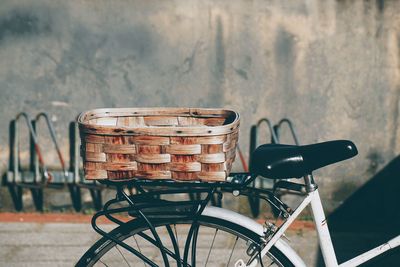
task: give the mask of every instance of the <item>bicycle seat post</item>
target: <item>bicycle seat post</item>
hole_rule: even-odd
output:
[[[306,191],[309,193],[315,191],[318,187],[318,186],[315,182],[312,174],[307,174],[309,175],[305,175],[304,178],[305,183],[306,187]]]

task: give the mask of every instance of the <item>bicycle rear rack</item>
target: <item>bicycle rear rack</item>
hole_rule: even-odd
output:
[[[101,192],[104,186],[93,182],[88,182],[81,178],[79,149],[78,128],[75,122],[71,123],[69,128],[70,148],[70,164],[68,169],[57,141],[55,131],[49,116],[45,113],[39,113],[32,121],[27,113],[23,112],[17,115],[15,119],[10,122],[9,134],[10,136],[10,145],[9,168],[3,178],[3,182],[9,189],[15,209],[20,212],[23,208],[23,189],[30,189],[35,208],[39,211],[43,211],[43,194],[45,188],[61,189],[68,187],[70,193],[73,206],[76,211],[80,211],[82,207],[81,196],[81,188],[86,188],[90,190],[95,208],[99,211],[102,207]],[[44,119],[58,158],[60,168],[49,171],[45,163],[44,158],[43,150],[39,144],[38,133],[39,122]],[[21,165],[20,148],[20,137],[21,133],[19,125],[21,120],[24,120],[29,133],[29,164],[25,167]]]
[[[199,229],[198,219],[207,205],[216,194],[220,200],[223,193],[230,193],[236,196],[240,195],[249,196],[256,196],[272,205],[284,219],[288,218],[293,211],[288,206],[275,197],[271,190],[248,187],[256,177],[249,173],[232,173],[229,178],[229,182],[217,182],[213,183],[195,182],[177,182],[165,180],[133,180],[125,182],[101,181],[107,185],[114,185],[117,190],[115,198],[110,200],[105,204],[103,209],[94,215],[91,222],[93,228],[97,233],[121,246],[141,259],[148,265],[153,266],[157,266],[141,252],[119,238],[113,231],[107,232],[99,227],[97,221],[100,217],[104,217],[118,226],[129,228],[129,224],[141,219],[149,227],[151,234],[147,234],[143,232],[137,234],[157,247],[160,251],[165,266],[169,266],[167,256],[175,260],[178,266],[195,266],[196,246],[196,242]],[[187,235],[183,252],[183,257],[181,257],[177,243],[170,225],[166,225],[174,249],[172,251],[164,246],[156,230],[156,225],[164,220],[168,222],[172,222],[183,218],[189,218],[193,220]],[[201,196],[197,199],[181,200],[173,200],[161,199],[165,195],[175,195],[181,193],[186,193],[190,191]],[[124,190],[128,186],[136,187],[138,194],[133,195],[128,195]],[[114,215],[120,215],[125,213],[131,218],[127,221],[122,220]],[[188,265],[189,253],[191,253],[191,263]]]

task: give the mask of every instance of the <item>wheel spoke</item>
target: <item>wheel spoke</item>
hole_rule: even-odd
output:
[[[139,253],[141,253],[142,255],[141,249],[135,236],[134,234],[133,237],[133,238],[138,248]],[[145,261],[144,263],[143,261],[144,267],[146,267]]]
[[[131,267],[131,266],[124,255],[123,254],[119,248],[118,245],[115,246],[116,248],[123,258],[125,262],[125,264],[126,262],[128,266]]]
[[[101,262],[104,266],[108,267],[107,263],[106,265],[100,258],[99,262]]]
[[[209,257],[211,253],[212,248],[214,244],[215,239],[218,231],[218,229],[216,229],[214,234],[212,242],[209,250],[208,253],[205,263],[205,265],[206,267],[209,259]]]
[[[236,246],[237,242],[239,238],[238,235],[235,240],[235,243],[234,244],[228,260],[228,262],[226,266],[228,267],[230,263],[233,253],[234,250]]]
[[[179,240],[176,228],[176,224],[173,224],[174,227],[175,237],[177,241],[178,247],[179,245]]]

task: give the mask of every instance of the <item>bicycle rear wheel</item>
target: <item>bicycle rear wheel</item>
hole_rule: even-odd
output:
[[[145,238],[143,238],[143,234],[152,237],[152,235],[146,224],[141,220],[133,220],[122,226],[118,227],[111,232],[112,235],[134,248],[158,266],[234,266],[237,261],[242,260],[246,263],[252,256],[257,255],[258,248],[263,244],[260,235],[253,231],[243,226],[224,219],[201,215],[196,221],[199,227],[196,237],[196,241],[191,243],[189,251],[189,255],[186,262],[176,260],[172,257],[168,257],[168,263],[164,262],[159,249],[156,245]],[[83,256],[79,261],[76,266],[149,266],[138,257],[106,238],[100,238]],[[161,238],[164,246],[167,249],[175,255],[180,255],[176,258],[183,259],[185,243],[188,231],[193,222],[191,218],[169,219],[159,220],[152,221],[152,222]],[[257,266],[295,266],[290,258],[274,246]],[[172,239],[176,239],[175,247]]]

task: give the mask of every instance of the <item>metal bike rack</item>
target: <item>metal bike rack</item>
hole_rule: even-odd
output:
[[[9,189],[16,210],[19,211],[23,209],[22,197],[23,187],[28,188],[31,190],[35,206],[38,208],[41,204],[42,196],[41,192],[37,190],[40,186],[40,184],[44,184],[53,177],[49,173],[44,163],[40,147],[38,143],[36,134],[30,118],[30,116],[23,112],[18,114],[14,120],[10,124],[10,155],[9,170],[6,176],[6,183]],[[30,154],[30,161],[27,169],[23,170],[21,166],[20,153],[20,145],[19,140],[20,138],[19,123],[23,119],[29,132]],[[36,167],[32,155],[38,155],[36,162],[38,162]],[[39,169],[42,171],[34,171]]]
[[[297,135],[294,129],[294,127],[291,121],[287,118],[284,118],[280,120],[279,123],[273,126],[274,131],[277,139],[277,143],[280,143],[280,135],[282,126],[286,124],[289,129],[291,133],[292,139],[293,137],[294,144],[299,145],[300,145]]]
[[[259,137],[259,129],[262,124],[266,124],[267,129],[267,133],[269,133],[269,140],[268,135],[264,143],[264,144],[269,143],[276,144],[280,144],[280,134],[282,131],[282,126],[287,125],[290,131],[295,144],[299,146],[299,142],[292,123],[289,119],[285,118],[280,120],[277,124],[273,125],[268,118],[261,118],[256,124],[252,126],[250,131],[249,162],[249,167],[251,171],[252,154],[257,147],[259,143],[258,141]],[[270,180],[264,179],[255,179],[251,186],[255,187],[264,188],[268,188],[275,189],[275,185],[280,181],[278,180],[272,180],[272,186]],[[248,199],[251,211],[253,216],[256,217],[260,214],[260,199],[256,196],[249,196]]]
[[[77,192],[76,194],[80,197],[80,193],[81,189],[85,189],[89,190],[92,200],[94,207],[97,211],[102,209],[103,204],[102,199],[101,191],[107,187],[95,181],[88,181],[84,179],[80,164],[80,154],[81,148],[80,150],[79,130],[77,122],[71,122],[69,126],[70,138],[70,171],[74,172],[74,177],[76,177],[75,184]]]
[[[261,125],[265,124],[267,128],[267,133],[269,133],[270,140],[268,136],[264,143],[279,143],[278,137],[277,137],[273,126],[271,122],[268,118],[261,118],[256,124],[251,127],[250,132],[249,160],[249,169],[251,170],[252,155],[254,151],[258,146],[259,130]],[[256,196],[248,196],[249,205],[253,216],[256,217],[260,214],[260,199]],[[271,181],[264,179],[255,179],[251,185],[253,188],[258,187],[263,188],[267,188],[266,183]]]
[[[39,113],[32,121],[27,113],[22,112],[16,116],[16,118],[10,122],[10,127],[9,131],[10,137],[10,149],[9,168],[3,179],[4,183],[8,188],[10,193],[16,210],[20,212],[23,208],[23,200],[22,202],[23,189],[28,189],[31,191],[33,200],[35,207],[38,211],[43,211],[43,202],[44,188],[62,189],[68,187],[74,209],[79,212],[82,208],[81,195],[81,188],[89,189],[92,197],[95,208],[98,210],[102,208],[101,190],[105,187],[95,182],[86,181],[81,178],[79,148],[80,144],[78,136],[78,128],[75,122],[71,123],[69,128],[70,148],[70,164],[69,168],[67,167],[56,138],[54,128],[49,117],[46,113]],[[57,154],[58,160],[60,165],[60,169],[49,171],[44,161],[42,150],[38,142],[38,128],[40,120],[45,120],[46,126]],[[26,169],[21,166],[20,149],[20,130],[19,125],[21,120],[25,121],[29,134],[29,142],[30,146],[29,161],[29,165]]]
[[[249,154],[250,156],[249,161],[249,165],[251,164],[252,158],[252,154],[257,147],[258,145],[258,132],[260,127],[263,123],[266,124],[268,132],[266,132],[270,134],[270,139],[267,138],[265,142],[263,143],[272,143],[274,144],[279,143],[279,140],[273,125],[269,119],[267,118],[261,118],[256,124],[251,127],[250,132],[250,141]],[[251,165],[250,168],[251,170]]]

